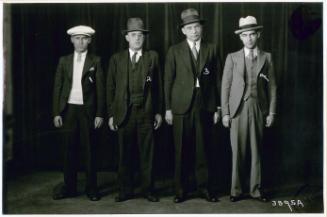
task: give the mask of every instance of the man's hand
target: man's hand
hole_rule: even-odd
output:
[[[118,129],[119,128],[115,125],[114,125],[113,121],[113,117],[110,117],[108,122],[109,128],[113,131],[117,131]]]
[[[101,117],[95,117],[94,123],[95,129],[97,129],[101,127],[103,123],[103,118]]]
[[[167,110],[165,115],[165,119],[168,125],[172,125],[173,123],[173,115],[171,110]]]
[[[160,114],[156,114],[154,118],[155,119],[154,122],[154,130],[156,130],[161,126],[162,122],[162,116]]]
[[[54,122],[54,126],[57,128],[58,128],[62,127],[63,123],[62,118],[61,116],[55,116],[53,122]]]
[[[273,114],[269,114],[266,118],[266,125],[264,126],[269,127],[271,127],[273,125],[274,121],[274,119],[275,119]]]
[[[213,120],[214,125],[218,123],[221,118],[221,113],[222,112],[218,111],[214,113]]]
[[[230,116],[229,115],[225,115],[222,120],[223,126],[227,128],[230,128],[231,120],[230,121]]]

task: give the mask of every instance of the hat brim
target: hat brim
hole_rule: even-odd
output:
[[[192,19],[194,20],[189,20],[185,22],[184,22],[179,25],[180,27],[181,28],[188,24],[199,22],[201,24],[203,24],[207,21],[203,19]]]
[[[243,32],[253,30],[261,29],[264,27],[262,26],[253,26],[255,27],[251,27],[240,29],[235,31],[235,34],[239,34]]]
[[[79,33],[75,33],[73,34],[68,34],[71,36],[82,35],[90,37],[94,34]]]
[[[149,30],[141,29],[134,29],[130,30],[122,30],[122,34],[125,35],[129,32],[140,31],[144,33],[144,34],[148,34],[149,32]]]

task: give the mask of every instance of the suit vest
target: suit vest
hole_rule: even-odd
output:
[[[245,101],[249,98],[251,97],[253,98],[257,98],[257,77],[256,73],[257,63],[257,58],[255,58],[252,60],[246,57],[245,58],[245,67],[246,71],[245,76],[246,85],[245,86],[245,93],[243,98]]]
[[[142,57],[140,57],[139,61],[133,66],[131,61],[129,57],[128,66],[128,79],[130,98],[130,104],[138,105],[142,105],[144,101],[143,86],[143,81],[142,79],[143,77],[141,69],[142,68],[141,65]]]

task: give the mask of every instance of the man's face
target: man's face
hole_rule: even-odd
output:
[[[71,42],[73,43],[75,51],[78,52],[83,52],[87,50],[88,46],[91,42],[91,37],[83,35],[73,35],[75,36],[71,36]]]
[[[144,33],[140,31],[131,31],[133,32],[128,32],[125,36],[126,41],[129,43],[129,48],[135,51],[142,49],[142,48],[144,41]]]
[[[194,23],[188,24],[182,27],[182,31],[184,35],[185,35],[187,39],[194,42],[199,40],[202,36],[202,25],[198,22]]]
[[[254,30],[249,30],[251,31],[246,31],[241,33],[240,36],[240,38],[246,48],[251,49],[255,48],[257,44],[257,41],[260,36],[260,32],[258,32]]]

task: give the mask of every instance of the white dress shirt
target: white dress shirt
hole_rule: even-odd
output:
[[[253,52],[253,56],[254,58],[257,57],[258,53],[258,49],[256,46],[253,50],[252,48]],[[250,52],[250,49],[245,47],[244,48],[245,57],[249,57],[248,56]]]
[[[72,86],[68,101],[69,104],[72,104],[83,105],[83,97],[82,82],[81,84],[83,69],[84,65],[86,56],[87,55],[87,51],[82,53],[81,54],[81,61],[77,62],[78,54],[77,52],[74,52],[73,65],[73,73]]]
[[[142,55],[142,49],[137,51],[132,51],[134,50],[129,49],[130,60],[132,61],[132,56],[133,58],[134,53],[138,53],[136,55],[136,61],[137,63]]]
[[[199,56],[200,49],[201,39],[195,42],[196,43],[195,46],[198,54]],[[187,41],[191,50],[192,50],[193,46],[194,46],[194,42],[187,39]],[[200,87],[200,84],[198,78],[196,78],[196,82],[195,87]]]

